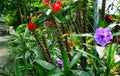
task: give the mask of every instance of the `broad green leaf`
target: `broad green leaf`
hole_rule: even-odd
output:
[[[99,55],[100,59],[101,58],[103,57],[105,52],[104,53],[105,47],[101,46],[97,46],[96,44],[95,48],[96,46],[96,50]]]
[[[54,18],[58,21],[57,22],[61,23],[64,22],[62,16],[58,16]]]
[[[108,54],[107,57],[107,65],[108,69],[112,69],[111,68],[114,62],[114,58],[115,52],[116,51],[118,46],[116,45],[118,44],[111,44],[109,48]]]
[[[70,68],[71,68],[78,62],[82,55],[79,51],[74,57],[70,63]]]
[[[25,30],[25,29],[27,26],[27,24],[22,24],[18,26],[16,30],[16,31],[21,32],[24,30]]]
[[[93,35],[91,34],[85,33],[87,34],[72,34],[69,36],[74,37],[72,36],[81,37],[93,37]]]
[[[52,70],[55,66],[43,60],[36,60],[36,64],[37,63],[42,67],[48,70]]]

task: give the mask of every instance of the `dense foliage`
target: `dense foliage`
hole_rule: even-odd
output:
[[[114,61],[116,53],[117,52],[119,51],[119,44],[116,43],[116,36],[120,35],[120,31],[114,31],[117,25],[113,23],[110,23],[105,20],[104,21],[100,19],[98,28],[96,30],[93,26],[93,10],[94,1],[92,0],[82,0],[60,1],[59,0],[54,2],[49,0],[44,0],[44,2],[35,1],[33,2],[29,1],[33,4],[31,4],[27,1],[22,0],[21,2],[17,2],[22,4],[22,6],[19,6],[20,10],[18,8],[16,12],[17,14],[21,11],[20,15],[22,23],[17,28],[16,26],[16,31],[9,41],[11,50],[11,52],[10,56],[13,61],[13,65],[10,66],[13,67],[13,68],[6,72],[6,70],[1,74],[8,76],[114,76],[116,72],[117,73],[118,73],[120,61]],[[106,17],[111,21],[113,19],[111,15]],[[22,8],[21,10],[22,7],[27,7],[23,9]],[[9,21],[13,24],[14,22]]]

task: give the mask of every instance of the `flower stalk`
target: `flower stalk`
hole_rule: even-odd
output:
[[[61,37],[60,31],[55,21],[54,17],[52,17],[53,23],[54,23],[53,27],[55,28],[55,32],[57,37],[57,41],[59,45],[59,48],[61,51],[63,62],[63,64],[65,72],[65,76],[68,76],[69,72],[68,74],[69,70],[69,63],[68,56],[67,52],[64,47],[62,38]]]
[[[46,61],[49,61],[47,62],[52,63],[52,61],[48,50],[46,49],[44,48],[46,48],[45,45],[42,44],[39,39],[35,33],[35,31],[33,31],[34,38],[35,38],[38,45]]]

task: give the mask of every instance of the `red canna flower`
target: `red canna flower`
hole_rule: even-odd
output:
[[[59,1],[57,2],[51,6],[51,9],[55,11],[55,12],[59,12],[62,8],[62,3]]]
[[[44,3],[44,6],[48,6],[50,4],[48,3]]]
[[[36,18],[38,18],[38,15],[35,13],[32,15]]]
[[[49,21],[46,21],[45,24],[47,25],[51,25],[53,23]]]
[[[112,15],[110,15],[109,14],[108,19],[111,19],[112,17]]]
[[[72,42],[68,42],[68,46],[71,46],[69,47],[73,46],[73,43]]]
[[[44,0],[44,6],[48,6],[49,5],[49,1],[51,0]]]
[[[30,17],[29,19],[31,22],[32,18],[32,17]]]
[[[28,22],[28,30],[33,31],[35,30],[35,26],[36,26],[34,22],[30,22],[29,24]]]
[[[44,0],[44,3],[47,3],[51,0]]]

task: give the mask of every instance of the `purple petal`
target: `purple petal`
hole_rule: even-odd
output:
[[[100,28],[98,29],[97,29],[94,35],[94,40],[100,45],[104,46],[108,43],[109,43],[112,38],[113,40],[113,37],[111,33],[109,28]]]

